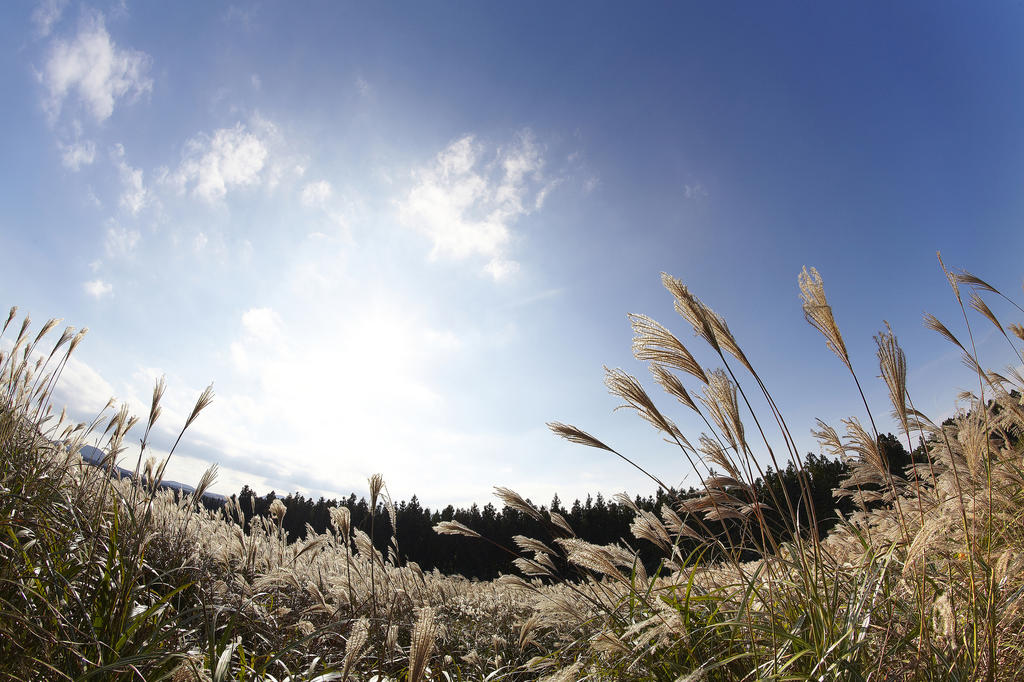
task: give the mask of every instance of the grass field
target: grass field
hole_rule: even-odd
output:
[[[850,459],[852,475],[836,493],[850,497],[859,509],[825,538],[809,531],[806,481],[794,491],[768,485],[769,498],[754,492],[759,477],[803,464],[788,424],[725,322],[676,278],[663,277],[677,310],[719,361],[718,369],[703,368],[681,341],[653,319],[633,315],[635,357],[648,363],[666,397],[703,417],[707,431],[697,436],[683,433],[634,377],[609,369],[607,387],[676,446],[703,481],[702,495],[663,506],[658,515],[635,508],[634,536],[661,548],[665,561],[650,575],[626,545],[596,546],[577,538],[563,517],[538,510],[511,490],[497,489],[502,502],[545,523],[548,537],[515,539],[519,574],[484,583],[424,571],[403,556],[394,539],[386,556],[373,547],[366,532],[352,527],[346,507],[331,511],[332,530],[289,545],[280,524],[288,510],[279,501],[245,533],[237,504],[212,513],[197,502],[217,474],[214,466],[199,483],[195,494],[178,497],[158,486],[174,444],[163,461],[148,458],[149,433],[159,417],[163,384],[155,386],[150,413],[139,420],[112,405],[91,424],[71,424],[51,401],[53,388],[83,333],[68,329],[50,346],[53,320],[37,331],[13,309],[3,328],[0,384],[0,678],[16,680],[557,680],[1014,680],[1024,675],[1024,379],[1019,371],[1024,327],[1002,324],[989,305],[1021,315],[1021,308],[973,274],[946,272],[963,316],[956,333],[932,316],[925,323],[956,346],[977,376],[977,387],[952,419],[938,424],[914,409],[902,350],[888,327],[876,336],[880,373],[890,392],[890,410],[909,449],[923,440],[927,457],[902,471],[891,470],[879,450],[874,414],[865,400],[865,418],[814,427],[825,452]],[[799,275],[804,314],[861,387],[816,271]],[[972,343],[977,325],[994,326],[1015,354],[1013,368],[986,370]],[[135,470],[136,477],[120,479],[82,461],[77,448],[99,442],[113,464]],[[552,431],[578,444],[609,451],[642,468],[582,429],[553,422]],[[381,476],[369,479],[370,504],[394,511]],[[434,530],[487,542],[471,529],[449,521]],[[142,454],[123,461],[128,434],[142,434]],[[553,578],[562,561],[579,568],[580,580]],[[178,440],[214,396],[202,393]],[[680,553],[680,539],[701,539],[698,553]],[[785,524],[784,532],[767,524],[769,512]]]

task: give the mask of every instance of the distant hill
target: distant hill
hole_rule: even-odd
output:
[[[84,461],[92,465],[99,466],[106,455],[101,449],[88,445],[83,445],[79,451]],[[160,488],[175,490],[185,494],[191,494],[195,492],[195,487],[181,482],[165,479],[161,484]],[[206,492],[203,498],[215,502],[224,502],[227,500],[226,496],[210,492]],[[115,470],[120,477],[127,478],[133,478],[134,471],[116,465]]]

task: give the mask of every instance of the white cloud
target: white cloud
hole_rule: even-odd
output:
[[[143,171],[129,166],[123,163],[120,169],[124,189],[120,199],[120,205],[136,216],[148,202],[148,191],[143,184]]]
[[[254,90],[260,90],[262,87],[262,81],[259,75],[254,73],[250,77],[250,81],[252,86]]]
[[[692,185],[688,184],[684,185],[684,195],[686,199],[697,200],[706,198],[710,195],[707,189],[702,183],[698,182]]]
[[[112,293],[113,288],[111,284],[100,279],[96,279],[83,283],[83,288],[86,293],[93,297],[98,299],[103,297]]]
[[[361,96],[366,97],[371,94],[371,87],[369,83],[360,75],[356,80],[355,84],[358,91]]]
[[[67,168],[76,172],[83,166],[92,164],[95,159],[95,144],[91,141],[87,141],[81,142],[77,142],[67,145],[58,142],[58,147],[62,153],[62,164]]]
[[[301,201],[304,206],[312,208],[324,208],[327,201],[332,195],[332,188],[329,182],[323,180],[315,182],[311,182],[304,187],[301,194]]]
[[[241,123],[237,123],[234,127],[218,129],[211,135],[201,134],[187,143],[184,158],[179,168],[170,178],[182,191],[190,190],[193,194],[211,202],[221,199],[233,188],[257,185],[264,181],[263,172],[267,166],[269,151],[266,136],[257,134]]]
[[[59,380],[55,385],[54,396],[55,406],[59,408],[67,406],[69,413],[78,419],[89,419],[96,416],[111,398],[115,397],[114,388],[92,367],[72,356],[61,372]]]
[[[153,82],[147,75],[151,61],[149,56],[141,51],[117,48],[105,27],[101,14],[83,20],[73,41],[55,40],[41,78],[49,93],[44,106],[54,121],[59,116],[66,99],[72,92],[95,120],[102,123],[112,115],[117,101],[125,98],[132,99],[152,90]]]
[[[493,258],[484,266],[484,271],[491,275],[496,280],[502,280],[518,272],[520,268],[519,263],[515,261]]]
[[[36,28],[38,37],[47,37],[51,32],[53,27],[60,19],[67,4],[67,0],[41,0],[32,14],[31,19]]]
[[[201,232],[196,235],[193,241],[193,247],[194,251],[199,252],[204,250],[209,240],[205,233]]]
[[[283,337],[280,316],[271,308],[263,307],[250,309],[242,315],[242,325],[248,337],[267,343],[273,343],[278,341]]]
[[[537,193],[534,203],[534,210],[541,210],[548,195],[559,185],[563,182],[563,178],[557,178],[545,184]]]
[[[431,164],[413,172],[415,183],[405,199],[399,203],[399,216],[403,223],[429,237],[433,243],[431,258],[444,257],[459,260],[475,257],[487,258],[484,271],[498,280],[517,272],[518,264],[508,256],[512,225],[520,218],[539,208],[545,196],[555,183],[544,183],[542,154],[529,131],[525,131],[510,145],[489,151],[471,135],[455,141],[437,155]]]
[[[127,210],[133,215],[137,215],[152,199],[151,191],[144,186],[143,170],[130,166],[125,160],[125,150],[121,144],[116,144],[112,151],[112,156],[117,166],[122,184],[122,193],[120,199],[120,205],[123,209]]]
[[[105,249],[107,257],[116,257],[126,258],[131,257],[134,253],[141,239],[140,233],[136,230],[131,230],[113,225],[107,228],[105,239]]]

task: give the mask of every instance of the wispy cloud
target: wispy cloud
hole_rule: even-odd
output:
[[[487,259],[483,269],[496,280],[504,279],[519,270],[519,263],[510,257],[511,227],[522,217],[538,209],[553,183],[546,183],[543,175],[544,161],[542,150],[529,131],[524,131],[508,146],[490,149],[471,135],[456,140],[438,154],[430,164],[413,172],[414,185],[398,206],[402,223],[428,236],[432,243],[431,257],[461,260],[475,257]]]
[[[95,144],[91,141],[79,141],[69,144],[65,144],[58,142],[58,147],[62,154],[62,164],[67,168],[73,171],[79,171],[81,167],[92,164],[95,159]]]
[[[104,297],[112,293],[113,289],[111,284],[98,278],[84,283],[83,284],[83,290],[89,295],[97,299]]]
[[[141,240],[141,234],[136,230],[131,230],[115,225],[108,227],[104,240],[106,255],[112,258],[127,258],[133,255]]]
[[[312,182],[304,186],[301,195],[301,200],[303,205],[309,208],[324,208],[326,203],[330,198],[332,194],[332,188],[329,182],[321,179],[320,181]]]
[[[209,202],[220,200],[232,189],[258,185],[267,180],[265,170],[268,165],[269,149],[267,137],[258,133],[265,131],[255,131],[239,121],[234,127],[215,130],[212,134],[201,134],[187,141],[183,160],[178,168],[168,179],[182,191],[187,191]]]
[[[122,185],[122,191],[119,202],[121,207],[136,216],[142,209],[152,201],[152,193],[144,184],[142,170],[129,165],[125,159],[125,150],[121,144],[116,144],[113,149],[111,154],[118,169]]]
[[[31,19],[36,28],[37,36],[45,38],[50,34],[55,24],[58,23],[67,4],[67,0],[41,0],[31,15]]]
[[[54,122],[59,117],[67,99],[74,95],[78,103],[98,122],[103,122],[113,114],[116,102],[126,99],[130,101],[152,89],[153,81],[148,75],[151,59],[146,53],[136,50],[119,48],[113,41],[106,29],[102,15],[94,14],[84,17],[74,38],[69,40],[55,39],[41,77],[47,92],[44,107]]]
[[[282,325],[280,317],[273,309],[266,307],[248,309],[242,316],[242,326],[247,336],[254,338],[265,343],[278,343],[282,337]]]
[[[360,95],[364,97],[368,97],[372,93],[372,89],[368,81],[367,81],[361,76],[357,77],[355,82],[356,88]]]
[[[706,187],[701,182],[695,182],[697,183],[684,185],[684,195],[686,199],[695,200],[703,199],[708,197],[709,193]]]

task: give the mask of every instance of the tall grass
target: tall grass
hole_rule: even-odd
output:
[[[959,334],[931,315],[925,323],[956,346],[978,380],[954,418],[938,424],[914,408],[903,352],[888,324],[875,338],[892,417],[909,449],[921,442],[924,449],[906,470],[893,470],[879,446],[878,416],[868,401],[817,272],[804,270],[799,279],[804,315],[851,375],[851,396],[859,399],[865,416],[814,427],[823,450],[848,461],[850,474],[835,495],[850,498],[856,509],[827,535],[819,534],[810,476],[783,413],[724,320],[674,277],[662,276],[676,309],[706,348],[699,354],[657,321],[633,314],[634,351],[674,406],[658,405],[640,380],[619,369],[607,369],[607,387],[678,450],[703,482],[699,495],[670,496],[657,514],[642,510],[624,493],[616,501],[633,509],[635,542],[654,544],[663,558],[650,574],[632,542],[598,546],[578,537],[566,519],[503,487],[496,492],[504,504],[542,523],[547,537],[516,537],[509,551],[520,574],[482,583],[425,571],[403,558],[394,533],[398,514],[381,476],[368,480],[371,505],[387,514],[393,534],[385,555],[372,544],[375,528],[353,528],[348,508],[333,508],[329,530],[290,544],[282,525],[288,508],[276,500],[268,517],[251,517],[236,499],[215,513],[198,503],[217,471],[206,472],[193,495],[176,495],[158,485],[182,435],[213,397],[205,391],[166,455],[156,459],[149,444],[165,387],[158,381],[145,423],[111,404],[90,424],[71,424],[51,405],[52,388],[83,333],[67,329],[48,352],[39,350],[55,321],[35,332],[11,310],[0,339],[0,474],[0,679],[269,680],[748,680],[1017,679],[1024,675],[1024,446],[1024,380],[1018,367],[984,371],[974,343],[977,321],[993,326],[1020,363],[1024,326],[1002,324],[991,306],[1023,310],[977,276],[944,269],[963,317]],[[577,427],[551,423],[559,437],[616,455],[669,489],[641,463]],[[670,415],[673,408],[694,412],[705,426],[699,435],[685,434]],[[87,466],[76,453],[89,442],[108,453],[102,467]],[[436,531],[489,541],[458,522],[443,522]],[[134,476],[119,478],[114,467],[125,459]],[[133,433],[142,436],[138,453],[125,448]],[[577,572],[565,580],[565,564]]]
[[[163,381],[156,384],[145,424],[111,403],[91,424],[68,423],[63,413],[55,413],[50,398],[61,371],[83,334],[68,329],[47,353],[38,348],[57,323],[51,320],[35,333],[27,317],[17,326],[13,308],[1,332],[18,331],[0,356],[0,680],[302,680],[429,679],[444,664],[450,679],[479,679],[517,666],[516,620],[529,616],[530,605],[514,598],[505,588],[422,571],[415,563],[403,561],[393,532],[387,558],[375,548],[365,529],[353,528],[348,508],[331,509],[331,530],[290,545],[282,523],[288,510],[279,499],[271,506],[272,516],[249,519],[237,500],[214,513],[199,502],[215,478],[216,466],[205,473],[193,494],[179,495],[160,486],[167,463],[187,430],[213,398],[210,389],[204,392],[165,456],[153,458],[149,440],[162,411]],[[396,508],[379,474],[369,480],[372,505],[386,511],[394,531]],[[96,444],[107,454],[99,467],[86,464],[78,453],[84,444]],[[125,444],[133,433],[141,435],[140,451],[129,453]],[[121,478],[116,471],[124,464],[134,475]]]
[[[982,296],[1018,307],[996,289],[970,273],[949,271],[942,265],[963,318],[966,343],[930,314],[925,323],[961,350],[964,362],[977,376],[977,390],[960,396],[967,406],[939,425],[917,410],[907,384],[905,356],[888,324],[875,338],[880,373],[889,391],[891,412],[912,452],[915,439],[922,443],[923,456],[902,471],[892,470],[879,445],[879,430],[816,270],[804,270],[798,278],[805,317],[848,371],[871,428],[853,416],[838,429],[819,421],[815,432],[824,450],[849,462],[850,474],[835,495],[852,497],[858,510],[826,537],[819,537],[808,478],[787,421],[725,321],[677,279],[662,275],[677,310],[721,366],[706,369],[686,345],[659,322],[633,314],[635,357],[649,363],[655,382],[682,407],[697,414],[707,428],[694,445],[633,375],[606,368],[608,389],[657,430],[685,457],[702,481],[702,494],[665,503],[658,516],[635,508],[634,536],[662,548],[664,559],[659,576],[644,576],[631,550],[623,546],[594,547],[554,528],[554,547],[536,551],[527,568],[543,576],[557,553],[587,577],[572,588],[586,598],[548,606],[552,616],[573,623],[579,637],[535,665],[573,665],[571,676],[557,672],[548,679],[720,679],[724,680],[1017,679],[1024,675],[1024,573],[1024,447],[1024,378],[1016,366],[999,373],[982,369],[969,308],[995,327],[1021,362],[1022,326],[1004,327]],[[611,452],[647,473],[627,456],[577,427],[552,422],[553,432],[575,443]],[[797,472],[798,487],[787,487],[778,474],[787,467]],[[679,550],[696,540],[700,549],[686,556]],[[781,516],[782,532],[768,520]]]

